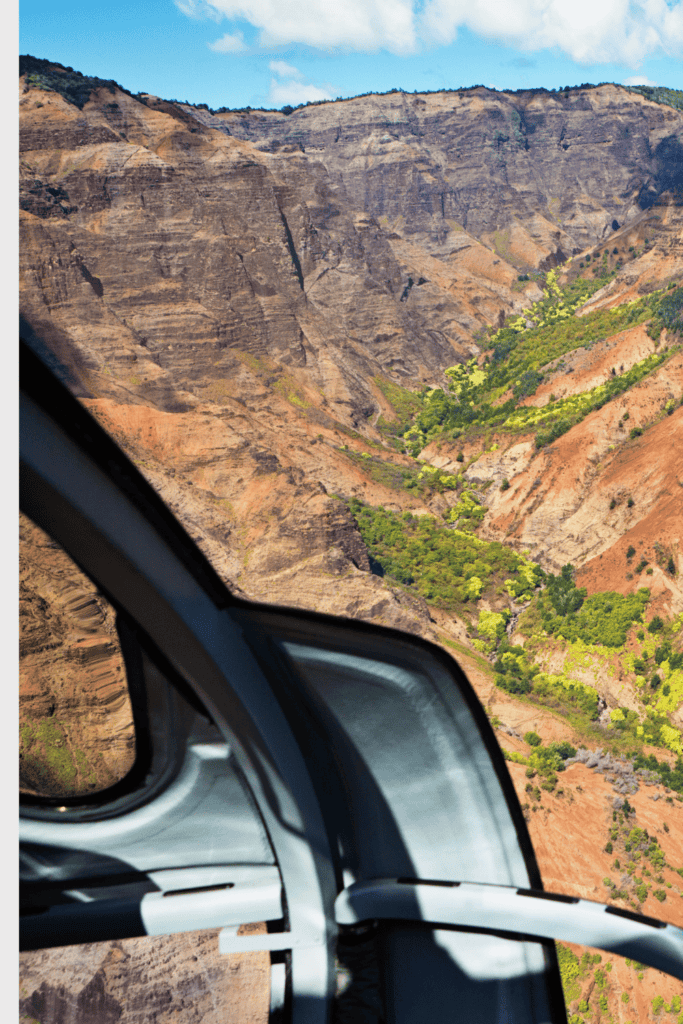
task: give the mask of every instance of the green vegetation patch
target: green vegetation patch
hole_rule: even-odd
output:
[[[645,769],[652,772],[658,777],[661,784],[683,795],[683,757],[679,756],[673,768],[665,761],[660,761],[653,755],[646,755],[642,752],[634,752],[634,770]]]
[[[683,91],[660,86],[636,85],[626,87],[630,91],[639,93],[649,100],[661,104],[668,105],[679,110],[683,110]]]
[[[651,704],[659,715],[665,715],[677,710],[683,702],[683,651],[681,647],[681,625],[683,617],[678,617],[666,624],[659,616],[655,616],[648,625],[647,640],[644,633],[640,655],[632,657],[629,668],[638,674],[637,684],[642,691],[641,696],[645,703]]]
[[[599,712],[597,691],[592,687],[575,680],[571,680],[561,676],[540,672],[534,680],[533,695],[536,702],[558,711],[571,719],[573,713],[578,713],[581,717],[593,722],[597,720]]]
[[[602,962],[602,957],[599,953],[592,954],[586,950],[580,958],[570,949],[562,943],[556,942],[555,944],[565,1000],[567,1005],[578,1000],[581,995],[582,982],[590,977],[592,967]],[[588,1004],[584,1000],[579,1006],[579,1010],[583,1013],[588,1013]],[[597,979],[598,974],[604,974],[599,968],[595,973]],[[575,1019],[570,1018],[570,1022]]]
[[[579,278],[561,290],[554,270],[547,273],[543,298],[517,317],[512,317],[488,339],[489,353],[482,367],[473,359],[445,370],[449,389],[427,388],[412,393],[376,379],[396,409],[399,422],[388,425],[398,442],[401,437],[408,451],[415,457],[430,441],[445,434],[454,439],[491,427],[509,434],[537,430],[537,448],[553,441],[590,413],[637,384],[672,354],[654,353],[624,373],[614,372],[605,383],[581,394],[550,402],[542,408],[518,405],[526,397],[534,394],[549,372],[563,368],[562,357],[577,348],[590,346],[627,328],[650,320],[658,335],[663,326],[677,330],[681,316],[680,289],[657,292],[610,309],[597,310],[578,317],[576,313],[592,294],[614,276],[602,259],[597,280],[589,281]],[[511,391],[513,396],[501,403],[501,398]]]
[[[683,287],[679,286],[674,288],[670,287],[653,302],[653,316],[648,329],[648,333],[654,340],[659,339],[662,330],[666,329],[673,333],[680,334],[683,330]]]
[[[525,648],[518,645],[510,646],[504,638],[498,648],[497,657],[494,667],[496,686],[513,695],[527,695],[532,701],[549,707],[562,713],[571,719],[576,713],[586,724],[598,719],[598,695],[597,690],[580,682],[565,677],[542,672],[538,666],[534,664]]]
[[[20,726],[20,744],[21,774],[31,787],[41,792],[51,795],[65,795],[74,791],[77,773],[77,766],[67,742],[66,731],[62,724],[51,717],[38,722],[27,721]]]
[[[465,531],[440,525],[429,516],[414,517],[409,511],[400,515],[382,507],[374,508],[353,498],[348,504],[356,520],[363,540],[376,567],[384,574],[404,584],[414,586],[425,599],[441,607],[455,609],[480,597],[484,592],[508,578],[525,592],[539,584],[544,575],[541,569],[498,542],[486,542]]]
[[[87,103],[92,92],[100,88],[105,88],[112,93],[118,90],[129,95],[133,94],[113,80],[103,80],[97,77],[85,76],[69,66],[59,71],[51,61],[21,55],[19,71],[20,76],[25,74],[27,83],[35,88],[59,93],[68,102],[80,109]]]
[[[591,282],[579,278],[561,292],[553,279],[545,291],[544,298],[518,317],[511,319],[490,338],[489,347],[492,351],[488,371],[488,388],[509,387],[526,372],[545,367],[569,352],[582,347],[589,348],[597,342],[648,319],[651,315],[650,303],[654,300],[649,296],[612,308],[593,311],[581,316],[574,314],[607,279]]]
[[[579,999],[581,994],[580,978],[583,976],[579,959],[573,951],[561,943],[555,943],[565,1001],[568,1004]]]
[[[380,416],[378,426],[382,433],[392,436],[402,436],[411,424],[414,417],[419,411],[422,405],[421,398],[413,392],[383,377],[377,376],[373,378],[374,382],[391,406],[396,417],[396,421],[391,422]]]
[[[411,489],[419,485],[418,474],[414,468],[402,466],[391,461],[365,452],[359,452],[344,446],[338,450],[355,465],[363,471],[373,481],[389,488],[398,490]]]
[[[565,761],[576,754],[576,749],[567,742],[554,742],[545,747],[538,736],[538,743],[534,744],[532,750],[528,756],[521,755],[515,752],[504,752],[507,760],[528,765],[527,777],[533,778],[537,774],[544,780],[541,784],[541,789],[550,792],[555,788],[557,781],[557,772],[565,771]],[[535,789],[529,782],[526,787],[526,791],[530,793]]]
[[[379,456],[342,446],[337,450],[362,470],[364,474],[375,482],[394,490],[407,490],[417,494],[433,491],[440,493],[446,490],[456,490],[462,483],[462,479],[430,465],[415,463],[411,466],[405,466]],[[472,515],[469,506],[462,506],[463,510],[461,516],[451,517],[450,521],[455,521],[459,518],[474,519],[479,522],[487,510],[474,499],[480,510],[479,515]]]
[[[311,404],[309,400],[305,397],[303,390],[293,378],[286,374],[282,374],[272,385],[273,389],[292,405],[300,409],[305,410],[309,408]]]
[[[519,669],[513,673],[499,653],[497,684],[509,692],[526,693],[529,699],[557,709],[571,720],[574,727],[585,732],[587,747],[596,743],[621,756],[633,756],[646,744],[666,748],[683,757],[683,740],[680,730],[671,724],[669,713],[680,705],[679,669],[670,672],[669,657],[675,666],[683,661],[683,653],[672,651],[672,645],[678,642],[678,619],[662,626],[655,636],[649,637],[641,630],[642,650],[637,654],[621,645],[646,602],[646,590],[634,595],[599,594],[585,599],[585,592],[574,587],[569,566],[562,577],[549,577],[550,583],[525,612],[518,626],[528,638],[525,648],[518,648]],[[638,710],[626,707],[611,709],[609,726],[590,725],[597,717],[597,691],[574,678],[576,671],[590,671],[597,677],[635,672],[636,693],[644,706]],[[555,650],[558,640],[564,653],[564,667],[561,674],[553,675],[540,671],[533,661],[544,649]],[[547,640],[540,632],[545,625],[554,631]],[[662,677],[672,680],[671,684],[662,682]]]
[[[548,585],[537,601],[543,628],[550,635],[560,636],[569,641],[581,640],[586,643],[612,648],[622,647],[625,643],[628,631],[635,622],[640,622],[651,595],[647,588],[640,589],[636,594],[624,595],[614,592],[604,592],[587,597],[585,588],[577,589],[573,577],[573,567],[569,564],[564,566],[559,576],[548,576]]]
[[[602,384],[580,394],[563,399],[542,408],[530,406],[519,408],[503,424],[502,429],[507,432],[526,432],[536,427],[540,427],[536,435],[536,447],[540,448],[552,442],[587,416],[590,412],[598,410],[607,403],[639,382],[664,362],[671,354],[653,353],[635,365],[628,371],[610,378]],[[642,433],[641,429],[635,428],[638,434]]]
[[[52,716],[39,722],[28,720],[20,725],[20,773],[22,785],[48,796],[65,797],[104,788],[117,780],[105,764],[101,752],[93,761],[81,750],[72,746],[66,726]]]

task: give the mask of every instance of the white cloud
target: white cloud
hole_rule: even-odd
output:
[[[659,50],[672,55],[683,54],[683,0],[677,0],[672,8],[665,0],[426,0],[422,25],[423,37],[433,43],[454,41],[459,27],[465,27],[479,36],[531,51],[557,47],[578,63],[621,62],[634,66],[649,54]]]
[[[192,18],[199,19],[207,17],[215,21],[220,21],[222,16],[211,0],[174,0],[175,4],[182,13]]]
[[[270,82],[269,101],[274,107],[281,107],[287,105],[295,106],[299,104],[320,100],[327,100],[332,98],[328,91],[312,85],[291,80],[285,81],[279,81],[274,78]]]
[[[220,53],[237,53],[244,52],[247,48],[244,42],[242,33],[238,32],[233,34],[227,33],[214,42],[207,44],[212,51]]]
[[[368,52],[384,49],[403,56],[417,51],[422,45],[444,45],[455,40],[459,28],[465,27],[480,37],[513,46],[527,52],[556,47],[579,63],[619,62],[635,67],[649,54],[683,55],[683,0],[344,0],[343,4],[324,0],[174,0],[181,11],[192,17],[244,19],[260,31],[259,43],[263,48],[299,43],[322,49],[337,48]]]
[[[622,84],[625,86],[647,86],[656,87],[658,83],[653,82],[645,76],[634,75],[625,79]]]
[[[407,54],[416,50],[415,14],[413,8],[415,0],[345,0],[341,3],[334,3],[329,0],[174,0],[180,9],[191,16],[200,16],[204,6],[210,7],[214,16],[246,20],[260,31],[260,45],[268,47],[299,43],[322,49],[339,48],[370,52],[385,48],[397,54]]]
[[[295,67],[279,60],[270,61],[269,66],[275,77],[271,78],[268,100],[275,107],[281,107],[287,105],[295,106],[299,104],[313,101],[331,99],[331,94],[326,90],[305,81],[302,73]]]
[[[286,63],[285,61],[275,60],[269,63],[270,70],[278,76],[282,78],[293,78],[299,80],[303,78],[302,73],[295,67]]]

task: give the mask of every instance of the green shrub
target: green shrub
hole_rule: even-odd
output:
[[[513,395],[516,401],[535,393],[538,387],[543,380],[543,374],[534,369],[530,369],[524,371],[518,380],[516,380],[513,386]]]
[[[500,639],[505,633],[505,626],[509,616],[506,612],[505,614],[482,610],[479,614],[477,629],[480,635],[490,640],[495,641]]]
[[[564,763],[557,753],[549,748],[544,748],[541,746],[537,746],[531,752],[528,757],[529,765],[534,767],[540,775],[553,785],[557,782],[556,771],[564,771]]]
[[[530,679],[501,675],[495,675],[494,680],[497,686],[503,690],[513,695],[519,695],[528,694],[532,688]]]
[[[661,665],[664,661],[668,661],[672,655],[672,650],[670,642],[666,642],[657,646],[654,653],[654,660],[657,665]]]
[[[533,747],[537,747],[541,745],[542,741],[541,737],[537,733],[533,731],[528,731],[524,736],[524,741]]]
[[[560,417],[547,428],[538,431],[535,436],[535,446],[538,449],[550,444],[572,428],[578,420],[574,420],[568,417]]]
[[[382,421],[383,434],[402,435],[411,424],[414,417],[419,411],[422,405],[421,399],[418,395],[383,377],[375,376],[373,380],[391,406],[397,421],[390,423]]]
[[[668,289],[653,302],[654,315],[650,324],[650,331],[658,337],[663,327],[674,334],[683,331],[683,287],[678,286],[672,290]]]
[[[549,744],[548,749],[558,754],[564,760],[575,756],[577,752],[576,748],[571,745],[568,741],[557,741]]]
[[[560,681],[546,676],[542,676],[534,680],[534,697],[538,702],[566,713],[577,711],[584,715],[590,720],[595,721],[598,717],[598,695],[596,690],[578,682],[565,685]]]

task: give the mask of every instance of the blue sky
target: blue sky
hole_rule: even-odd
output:
[[[683,89],[683,0],[356,0],[107,0],[23,0],[19,8],[20,52],[52,59],[88,74],[114,79],[129,89],[216,107],[275,106],[397,88],[412,92],[483,84],[500,90],[533,87],[557,88],[586,82],[651,83]]]

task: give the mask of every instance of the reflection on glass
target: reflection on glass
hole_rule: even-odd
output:
[[[135,761],[135,735],[124,665],[115,624],[115,611],[62,549],[23,514],[20,518],[20,791],[27,795],[64,798],[96,793],[113,785],[126,775]]]
[[[218,948],[218,930],[210,930],[88,944],[20,953],[20,1023],[39,1021],[43,1024],[117,1024],[153,1021],[178,1024],[269,1024],[270,958],[268,952],[258,952],[221,955]],[[265,933],[265,923],[240,926],[239,934]]]

